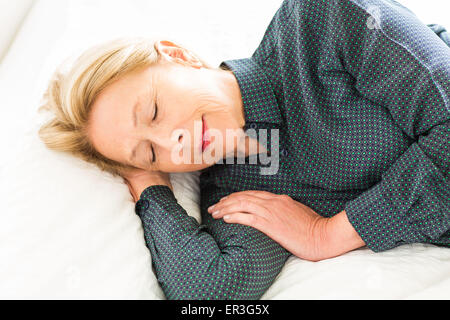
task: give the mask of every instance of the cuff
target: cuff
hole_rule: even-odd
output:
[[[401,244],[402,227],[405,223],[403,215],[397,214],[393,214],[393,204],[387,198],[382,195],[382,185],[378,184],[355,199],[346,203],[345,209],[348,219],[356,231],[365,243],[368,248],[375,252],[378,252],[390,249]]]
[[[164,185],[153,185],[146,188],[141,194],[139,201],[135,205],[135,211],[140,217],[149,207],[151,202],[155,202],[156,199],[159,206],[163,206],[172,202],[176,199],[172,191],[168,186]]]

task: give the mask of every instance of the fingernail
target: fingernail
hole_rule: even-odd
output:
[[[221,211],[218,210],[212,213],[213,218],[214,217],[216,217],[219,213]]]
[[[228,220],[231,218],[229,217],[231,216],[227,215],[223,217],[224,220]]]
[[[208,212],[210,212],[214,209],[215,205],[212,205],[214,206],[210,206],[208,209]]]

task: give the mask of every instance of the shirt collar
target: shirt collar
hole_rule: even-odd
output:
[[[271,85],[265,74],[263,69],[251,58],[243,58],[245,59],[224,60],[220,65],[221,68],[225,68],[233,72],[238,82],[241,92],[243,103],[246,127],[253,122],[264,122],[277,124],[281,124],[282,120],[278,104]]]

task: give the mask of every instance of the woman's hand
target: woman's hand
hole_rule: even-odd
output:
[[[148,171],[141,169],[128,169],[122,171],[121,174],[125,182],[128,186],[131,194],[136,203],[139,199],[141,194],[144,190],[150,186],[155,185],[165,185],[169,187],[173,192],[173,188],[171,184],[169,174],[167,173],[156,171]]]
[[[324,218],[307,206],[294,200],[287,195],[280,195],[262,191],[243,191],[234,193],[222,199],[215,205],[207,209],[215,219],[223,218],[226,223],[237,223],[253,227],[264,233],[297,257],[307,260],[316,261],[333,257],[365,245],[365,244],[348,221],[344,211],[332,218]]]

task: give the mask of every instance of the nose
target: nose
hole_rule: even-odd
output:
[[[185,133],[186,134],[185,130],[181,129],[173,129],[167,130],[160,128],[157,132],[151,133],[149,138],[154,144],[158,145],[158,147],[169,150],[169,151],[176,146],[183,143]]]
[[[178,143],[180,143],[181,145],[183,138],[184,135],[183,132],[180,132],[178,139]]]

